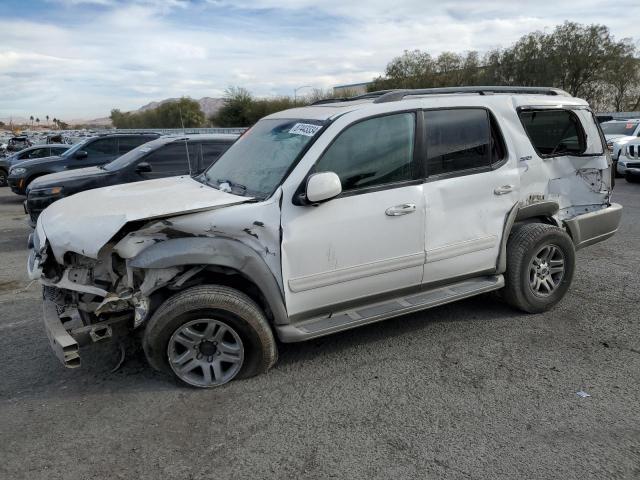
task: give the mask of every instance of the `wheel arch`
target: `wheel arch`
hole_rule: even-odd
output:
[[[506,271],[507,247],[507,243],[512,231],[520,225],[530,223],[541,223],[561,227],[563,226],[556,220],[554,216],[559,210],[559,204],[554,201],[543,201],[524,206],[521,206],[519,202],[515,203],[506,215],[504,227],[500,244],[500,248],[496,266],[496,273],[503,273]]]
[[[209,283],[217,283],[238,289],[252,298],[271,316],[274,323],[280,325],[289,323],[282,290],[274,275],[260,254],[239,240],[217,237],[189,237],[172,239],[154,244],[129,261],[131,267],[140,269],[167,268],[177,266],[205,266],[194,278]]]

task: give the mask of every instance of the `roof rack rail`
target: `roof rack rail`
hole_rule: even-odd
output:
[[[521,94],[540,95],[563,96],[572,96],[567,92],[560,89],[548,87],[523,87],[501,86],[463,86],[461,87],[448,87],[434,88],[393,90],[378,96],[373,103],[384,103],[402,100],[405,96],[418,95],[459,94],[476,94],[480,95],[495,94]]]
[[[320,105],[330,103],[343,102],[359,100],[366,99],[377,98],[385,94],[396,92],[397,90],[390,89],[386,90],[381,90],[350,97],[331,98],[314,101],[311,105]]]
[[[318,105],[367,99],[374,99],[373,103],[384,103],[402,100],[405,96],[418,95],[461,94],[475,94],[482,95],[502,93],[503,94],[520,94],[539,95],[562,96],[572,96],[567,92],[560,89],[549,87],[529,87],[507,86],[464,86],[460,87],[442,87],[418,89],[390,89],[371,92],[351,97],[333,98],[324,99],[313,102],[311,105]]]

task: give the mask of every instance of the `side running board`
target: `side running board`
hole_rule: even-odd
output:
[[[426,309],[502,288],[504,284],[504,279],[502,275],[479,277],[416,293],[335,313],[328,317],[314,318],[297,323],[288,325],[276,326],[279,339],[284,342],[298,342],[361,326],[394,317]]]

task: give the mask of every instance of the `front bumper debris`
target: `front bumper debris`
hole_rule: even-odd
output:
[[[613,202],[609,207],[599,210],[576,216],[565,221],[574,243],[576,250],[605,240],[613,236],[618,230],[622,214],[622,206]]]
[[[45,298],[43,301],[43,317],[45,329],[51,347],[58,358],[65,367],[70,368],[75,368],[80,367],[79,343],[67,332],[58,316],[56,305],[53,301]]]

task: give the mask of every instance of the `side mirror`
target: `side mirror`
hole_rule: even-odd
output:
[[[306,188],[306,198],[309,203],[317,203],[329,200],[339,195],[342,191],[341,181],[337,174],[333,172],[320,172],[312,175],[308,178]]]
[[[135,171],[138,173],[147,173],[152,171],[152,169],[151,165],[147,162],[140,162],[136,167]]]
[[[74,157],[76,160],[80,160],[84,159],[88,157],[88,153],[87,152],[83,150],[80,150],[75,153]]]

